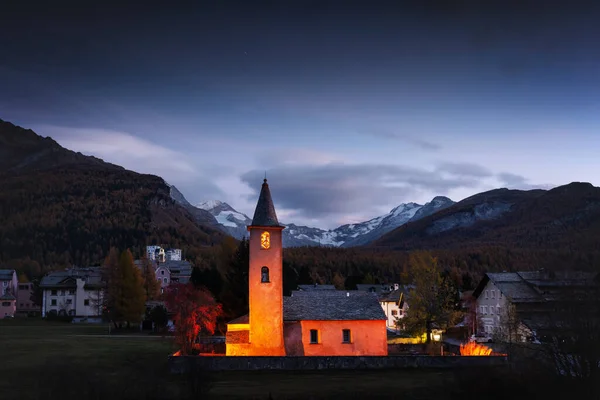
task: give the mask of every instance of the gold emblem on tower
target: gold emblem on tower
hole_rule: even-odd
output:
[[[269,249],[270,247],[270,233],[268,232],[263,232],[261,235],[261,248],[264,249]]]

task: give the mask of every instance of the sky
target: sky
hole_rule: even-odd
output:
[[[280,221],[329,228],[373,218],[404,202],[424,203],[441,194],[457,201],[483,191],[501,187],[520,189],[549,188],[578,180],[600,186],[600,9],[592,2],[564,2],[560,9],[546,2],[468,1],[363,2],[345,1],[235,1],[175,2],[162,8],[108,1],[97,7],[71,2],[64,8],[59,0],[50,4],[22,2],[2,6],[0,20],[0,118],[52,137],[66,148],[96,156],[138,172],[159,175],[179,189],[192,204],[217,198],[252,217],[262,180],[266,172]]]

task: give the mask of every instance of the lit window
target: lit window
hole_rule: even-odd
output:
[[[318,330],[310,330],[310,343],[313,344],[318,344]]]
[[[348,329],[343,329],[343,343],[351,343],[351,331]]]
[[[261,248],[264,249],[269,249],[270,247],[270,233],[268,232],[263,232],[261,235]]]
[[[264,266],[261,269],[261,283],[269,283],[269,271],[268,267]]]

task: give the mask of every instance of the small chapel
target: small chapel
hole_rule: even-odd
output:
[[[283,296],[282,232],[285,227],[279,224],[267,180],[264,179],[251,225],[247,227],[249,234],[249,313],[227,323],[226,356],[336,356],[387,355],[387,340],[386,317],[375,295],[369,292],[340,290],[295,292],[290,296]]]

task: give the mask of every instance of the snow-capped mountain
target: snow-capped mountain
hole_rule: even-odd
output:
[[[207,211],[212,214],[217,221],[224,229],[228,233],[234,237],[240,239],[248,235],[246,227],[251,224],[251,219],[246,215],[235,210],[227,203],[216,200],[210,200],[198,204],[194,207]]]
[[[446,197],[439,196],[424,205],[413,203],[401,204],[386,214],[361,223],[347,224],[331,230],[326,230],[318,228],[298,225],[291,223],[281,222],[287,227],[283,232],[283,247],[314,246],[323,246],[346,247],[363,245],[372,242],[385,234],[410,221],[416,221],[454,204],[454,202]],[[172,186],[171,195],[179,203],[185,205],[190,209],[208,213],[215,219],[220,229],[238,239],[248,236],[247,226],[251,224],[251,218],[236,210],[227,203],[217,200],[204,201],[193,206],[187,201],[183,195]]]

